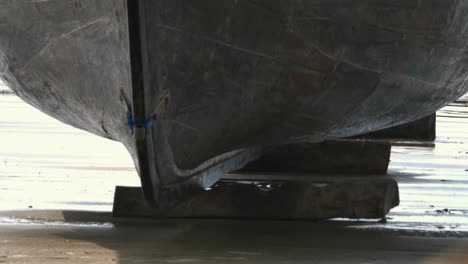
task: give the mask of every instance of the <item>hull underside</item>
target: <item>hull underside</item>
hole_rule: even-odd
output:
[[[412,121],[432,113],[467,92],[468,57],[466,50],[468,35],[468,1],[457,0],[331,1],[224,1],[144,0],[128,2],[124,0],[86,0],[16,1],[0,0],[0,75],[19,96],[48,114],[71,125],[122,142],[132,155],[139,170],[146,196],[156,205],[168,206],[197,190],[206,188],[229,171],[234,170],[259,157],[265,147],[300,141],[320,142],[327,139],[353,136]],[[148,124],[146,135],[132,133],[128,126],[128,117],[144,119],[154,114],[157,118]]]

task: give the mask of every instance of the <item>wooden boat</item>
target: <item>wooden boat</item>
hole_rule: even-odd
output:
[[[467,92],[468,68],[467,44],[468,30],[468,1],[462,0],[364,0],[360,1],[346,0],[287,1],[277,0],[216,0],[194,1],[172,0],[79,0],[17,1],[0,0],[0,74],[12,89],[26,101],[59,120],[90,132],[122,142],[135,160],[146,196],[155,206],[169,206],[199,190],[208,187],[229,171],[240,168],[260,155],[265,147],[300,141],[319,142],[328,139],[352,136],[412,121],[432,113]]]

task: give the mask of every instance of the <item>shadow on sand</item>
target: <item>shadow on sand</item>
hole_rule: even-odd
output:
[[[462,239],[425,237],[386,231],[349,228],[350,224],[342,222],[269,221],[251,221],[219,219],[167,219],[163,220],[145,219],[117,219],[108,214],[80,212],[63,212],[65,221],[76,223],[94,221],[98,223],[108,223],[107,228],[79,226],[66,231],[61,231],[53,234],[68,240],[90,242],[113,251],[117,254],[116,262],[124,264],[131,263],[338,263],[439,263],[430,260],[442,256],[445,261],[449,255],[461,252],[458,248],[467,246],[468,241]]]

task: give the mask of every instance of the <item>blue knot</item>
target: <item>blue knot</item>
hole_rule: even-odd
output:
[[[150,125],[152,121],[156,119],[157,115],[155,114],[150,115],[149,117],[143,120],[134,119],[134,118],[131,112],[127,113],[127,118],[129,131],[130,131],[132,135],[134,132],[134,128],[137,127],[143,127],[145,130],[145,138],[146,136],[148,131],[149,125]]]

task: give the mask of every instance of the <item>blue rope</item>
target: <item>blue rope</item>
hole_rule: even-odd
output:
[[[129,131],[133,134],[134,132],[134,128],[137,127],[143,127],[145,130],[145,138],[146,136],[148,131],[149,125],[150,125],[152,121],[156,119],[157,115],[155,114],[150,115],[149,117],[143,120],[134,119],[134,118],[131,112],[127,113],[127,118]]]

